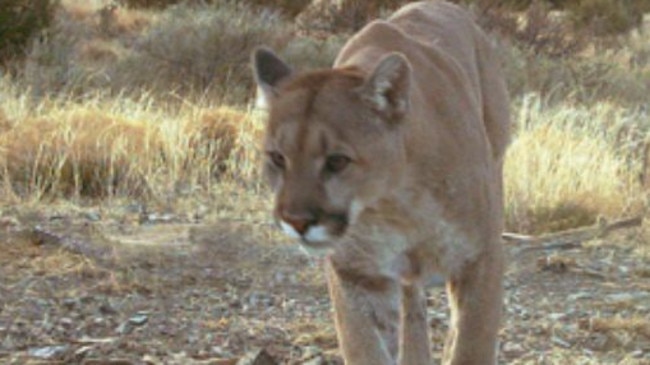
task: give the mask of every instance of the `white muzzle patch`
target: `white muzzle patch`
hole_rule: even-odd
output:
[[[280,226],[283,232],[290,237],[290,238],[299,240],[302,239],[301,235],[289,224],[283,221],[280,221]]]
[[[283,221],[280,221],[280,226],[283,232],[288,236],[293,239],[304,241],[308,244],[309,243],[321,243],[331,241],[332,237],[327,230],[327,228],[321,225],[312,226],[308,228],[307,232],[303,235],[299,234],[291,225]]]
[[[330,244],[332,238],[326,227],[320,225],[309,227],[307,231],[304,235],[300,235],[291,225],[283,221],[280,221],[280,226],[282,230],[287,236],[300,242],[300,247],[304,252],[310,256],[321,257],[329,253],[332,248]]]
[[[328,232],[326,227],[319,225],[309,228],[303,238],[305,241],[317,243],[330,241],[332,238]]]

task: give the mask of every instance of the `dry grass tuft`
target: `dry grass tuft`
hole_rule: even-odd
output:
[[[256,153],[261,130],[257,119],[253,114],[227,107],[215,108],[209,105],[186,105],[168,109],[154,105],[151,99],[144,98],[136,100],[96,98],[92,100],[59,102],[43,101],[35,106],[27,102],[21,102],[24,96],[12,94],[12,85],[5,84],[5,95],[12,99],[7,105],[11,113],[5,113],[6,127],[0,135],[0,170],[6,194],[19,198],[31,197],[38,199],[48,196],[84,196],[91,197],[142,196],[159,197],[175,191],[180,185],[208,187],[218,179],[251,177],[257,174]]]
[[[206,158],[213,157],[210,165],[213,172],[222,174],[228,172],[230,176],[243,174],[248,175],[257,174],[256,152],[258,148],[262,130],[260,123],[256,123],[252,114],[227,107],[221,107],[214,109],[206,109],[200,110],[196,118],[192,122],[187,124],[184,132],[190,136],[189,148],[198,155],[202,154]]]
[[[116,42],[99,38],[95,38],[83,43],[79,45],[78,52],[78,60],[81,64],[86,65],[90,68],[100,69],[110,63],[119,62],[126,55],[126,51]]]
[[[31,258],[29,265],[29,271],[36,275],[49,276],[60,276],[72,274],[77,275],[94,275],[100,270],[92,260],[82,255],[74,254],[64,249],[60,249],[48,254]]]
[[[301,323],[296,330],[297,333],[300,333],[294,341],[296,345],[316,345],[323,348],[329,349],[337,347],[336,331],[335,333],[333,326],[325,326],[321,323]]]
[[[6,114],[2,108],[0,108],[0,132],[4,132],[10,129],[11,127],[11,122],[6,115]]]
[[[196,130],[188,132],[195,135],[191,143],[191,148],[195,150],[206,147],[214,149],[220,160],[215,162],[219,165],[223,165],[231,154],[235,147],[235,143],[238,137],[239,129],[244,122],[247,116],[246,114],[226,107],[221,107],[214,110],[208,110],[202,111],[197,122],[187,126]]]
[[[509,152],[505,167],[506,185],[506,211],[508,228],[516,231],[536,233],[565,229],[594,223],[599,215],[610,217],[619,217],[641,208],[641,193],[638,176],[641,167],[640,162],[617,138],[620,131],[633,117],[624,109],[608,104],[590,108],[575,107],[568,105],[546,107],[538,96],[526,98],[518,110],[520,127]]]
[[[230,177],[234,178],[234,181],[245,182],[251,186],[259,187],[262,182],[261,180],[260,157],[264,127],[264,112],[256,111],[251,111],[238,127],[237,137],[234,150],[227,162],[228,169],[231,173]]]
[[[579,328],[592,332],[601,333],[606,336],[607,341],[603,344],[605,348],[614,349],[634,349],[639,340],[643,341],[650,339],[650,321],[644,317],[634,316],[629,318],[625,318],[620,316],[606,318],[604,317],[595,317],[579,321]]]
[[[96,1],[90,1],[68,0],[63,0],[59,3],[61,4],[61,9],[64,9],[68,16],[70,16],[73,20],[78,21],[83,21],[92,17],[95,12],[101,8],[101,4]]]
[[[101,270],[94,261],[85,256],[73,253],[68,250],[47,245],[38,244],[29,238],[18,235],[14,237],[3,236],[2,249],[0,252],[0,264],[9,272],[14,272],[18,275],[33,275],[45,277],[54,277],[68,275],[93,275],[97,273]]]
[[[130,119],[122,115],[111,114],[99,109],[80,106],[66,110],[58,110],[47,115],[28,118],[17,123],[0,137],[0,145],[4,151],[3,158],[6,179],[10,179],[14,184],[35,187],[42,192],[60,192],[66,195],[77,193],[89,196],[104,196],[113,192],[118,185],[127,184],[136,191],[142,192],[144,188],[144,174],[150,170],[144,161],[156,159],[161,150],[161,141],[155,129],[146,127],[141,121]]]
[[[155,21],[155,17],[152,12],[144,10],[128,9],[119,7],[104,17],[104,27],[109,33],[112,32],[122,36],[131,36],[139,34],[149,27]],[[100,12],[98,15],[106,14],[106,12],[102,13],[100,8]],[[102,26],[100,17],[100,27]]]

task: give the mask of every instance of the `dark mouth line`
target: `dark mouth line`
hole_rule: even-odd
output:
[[[327,229],[328,233],[334,236],[341,236],[345,232],[349,225],[348,214],[344,213],[322,213],[317,216],[316,222],[322,222],[319,224],[315,224],[314,226],[322,225]],[[273,220],[276,227],[281,229],[281,224],[280,224],[282,220],[275,215]],[[301,235],[301,241],[304,241],[304,235]],[[331,222],[331,225],[325,224],[321,224],[327,222]]]
[[[302,244],[310,246],[319,246],[323,245],[324,246],[331,245],[331,241],[309,241],[304,238],[306,237],[301,237],[299,241]]]

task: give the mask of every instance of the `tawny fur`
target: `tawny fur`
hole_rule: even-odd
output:
[[[265,165],[270,184],[276,195],[275,217],[292,236],[301,237],[305,246],[328,249],[327,269],[339,343],[347,365],[419,365],[431,363],[430,348],[423,289],[432,274],[446,277],[451,311],[450,328],[442,363],[456,365],[495,364],[502,302],[503,255],[500,239],[503,224],[502,167],[510,132],[509,104],[501,71],[491,43],[462,8],[440,1],[410,3],[386,20],[373,21],[350,39],[339,54],[333,69],[295,73],[268,50],[259,50],[253,58],[256,78],[270,112],[264,149],[271,155]],[[342,171],[327,171],[331,155],[347,157]]]

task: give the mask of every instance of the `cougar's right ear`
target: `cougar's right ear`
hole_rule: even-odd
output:
[[[252,63],[253,71],[258,90],[257,95],[257,105],[263,107],[269,106],[274,97],[277,96],[277,87],[279,83],[289,77],[292,73],[291,67],[282,60],[271,50],[265,47],[260,47],[255,49],[252,55]]]
[[[388,120],[392,122],[398,122],[408,113],[410,106],[411,67],[409,62],[403,54],[395,52],[383,57],[373,71],[367,78],[360,90],[364,99],[369,102],[371,106]]]

